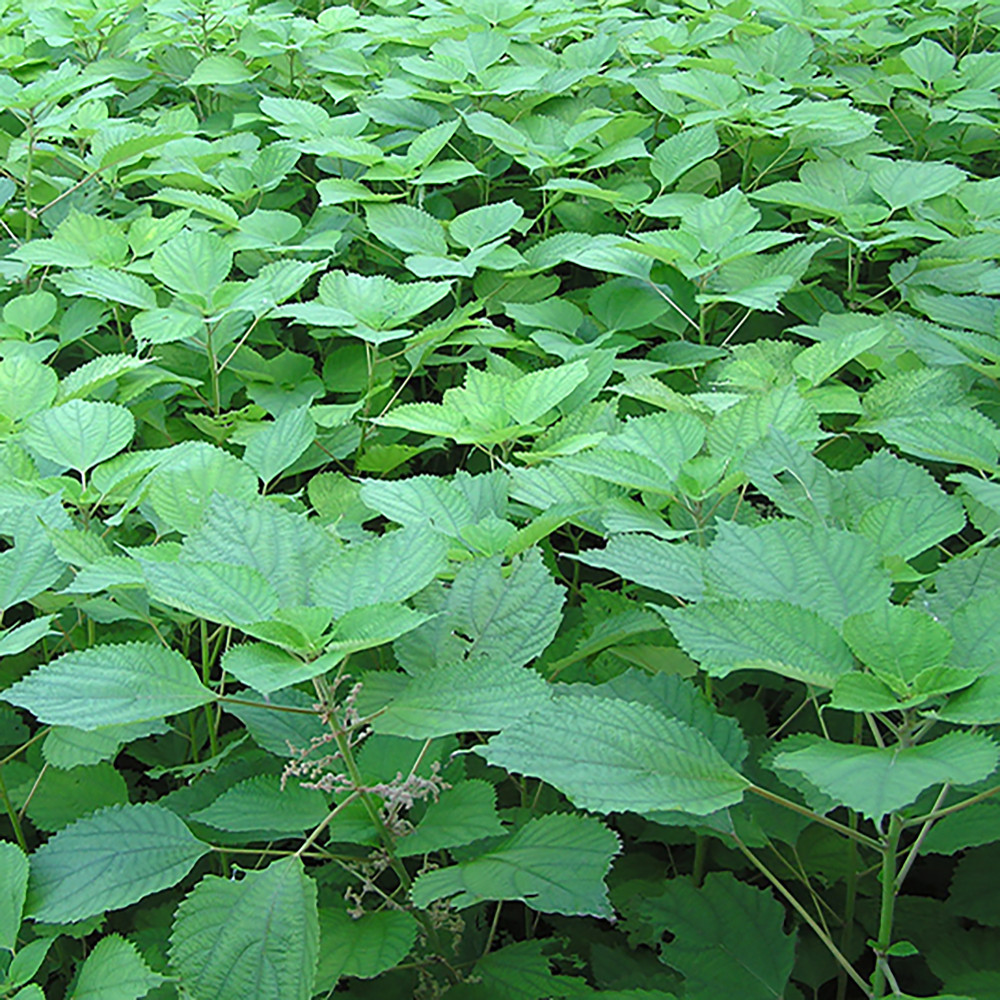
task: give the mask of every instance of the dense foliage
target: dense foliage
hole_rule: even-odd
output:
[[[990,0],[385,0],[256,4],[227,0],[14,0],[0,11],[0,299],[0,996],[20,1000],[302,1000],[331,994],[452,1000],[1000,997],[1000,629],[1000,391],[999,7]]]

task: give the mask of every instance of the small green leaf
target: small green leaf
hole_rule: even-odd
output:
[[[244,461],[255,470],[263,483],[269,483],[298,459],[314,441],[316,436],[316,427],[308,407],[304,406],[284,411],[274,421],[262,424],[253,434],[248,443],[244,455]]]
[[[194,87],[202,85],[233,85],[243,83],[253,78],[254,74],[249,71],[244,64],[234,57],[225,55],[211,55],[201,60],[184,83],[189,87]]]
[[[37,920],[58,923],[75,921],[109,910],[119,909],[180,881],[210,848],[196,839],[178,817],[160,805],[146,804],[110,807],[80,820],[57,833],[31,856],[31,870],[26,913]]]
[[[25,443],[40,455],[60,466],[83,472],[115,455],[128,445],[134,435],[135,423],[131,412],[124,407],[115,404],[74,399],[59,406],[36,413],[30,420],[24,436]]]
[[[411,679],[373,724],[376,732],[421,739],[461,732],[497,730],[548,700],[549,693],[546,683],[538,673],[500,659],[477,659],[469,661],[437,666]]]
[[[29,873],[29,860],[18,846],[8,841],[0,841],[0,898],[9,901],[0,907],[0,948],[15,951],[27,889]]]
[[[318,956],[319,932],[315,883],[307,877],[299,858],[279,859],[262,870],[246,872],[237,880],[207,875],[177,908],[170,943],[171,962],[178,971],[185,990],[193,1000],[245,1000],[249,997],[279,997],[283,1000],[310,1000]]]
[[[318,993],[331,992],[342,975],[367,979],[372,978],[394,967],[405,958],[415,943],[420,924],[409,914],[395,909],[365,913],[355,919],[343,910],[323,908],[319,912],[320,940],[320,956],[314,987]]]
[[[109,935],[99,941],[87,957],[80,969],[79,976],[69,1000],[138,1000],[163,981],[164,977],[152,971],[132,943],[117,935]]]
[[[0,416],[14,422],[21,420],[48,407],[56,398],[59,382],[58,377],[53,369],[27,356],[15,355],[0,361]]]
[[[438,899],[449,897],[452,905],[460,909],[487,900],[516,899],[541,912],[610,917],[612,913],[603,879],[620,847],[617,835],[593,817],[553,814],[531,820],[522,828],[484,854],[453,866],[422,874],[415,883],[412,892],[414,904],[423,908]]]
[[[219,285],[226,280],[232,267],[232,253],[225,245],[221,237],[212,232],[185,230],[157,248],[152,257],[152,271],[155,277],[171,290],[194,304],[207,307]]]
[[[282,835],[297,835],[318,825],[326,816],[328,809],[324,793],[315,789],[303,788],[291,778],[283,790],[280,786],[280,778],[268,775],[256,775],[231,787],[205,808],[190,814],[189,819],[227,831],[257,833],[265,831],[269,834]]]
[[[505,832],[496,811],[496,792],[492,784],[479,780],[461,781],[441,794],[439,800],[431,804],[413,831],[398,840],[398,851],[403,857],[429,853],[465,845],[490,837],[502,836]]]

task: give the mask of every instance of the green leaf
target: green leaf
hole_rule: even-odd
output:
[[[740,669],[763,669],[819,687],[831,688],[839,676],[853,669],[853,660],[849,650],[836,631],[813,611],[779,601],[727,601],[707,601],[680,609],[658,608],[682,647],[713,676],[723,676]]]
[[[107,761],[88,766],[80,766],[65,770],[50,768],[40,775],[24,808],[27,815],[38,829],[49,832],[57,830],[91,812],[107,806],[129,804],[128,788],[124,779]]]
[[[57,557],[51,544],[42,532],[42,527],[39,523],[35,535],[22,535],[14,546],[0,553],[0,610],[5,610],[23,601],[33,599],[40,593],[55,585],[67,568]]]
[[[770,763],[774,768],[798,772],[818,788],[838,801],[876,820],[913,802],[924,789],[947,782],[953,784],[973,784],[989,776],[996,768],[1000,755],[997,746],[984,734],[953,732],[927,743],[905,748],[884,748],[820,742],[799,750],[781,751],[780,744]]]
[[[443,226],[428,213],[408,205],[396,204],[369,204],[366,209],[366,222],[371,233],[381,241],[404,252],[444,256],[448,252]]]
[[[210,497],[202,524],[186,538],[182,550],[184,559],[196,562],[216,562],[248,567],[266,578],[277,592],[283,607],[307,603],[310,580],[318,566],[322,565],[334,549],[333,539],[315,523],[269,499],[218,494]]]
[[[617,836],[594,817],[553,814],[530,820],[525,826],[484,854],[452,866],[422,874],[413,885],[412,896],[416,906],[425,907],[437,899],[449,897],[452,905],[460,909],[487,900],[515,899],[523,901],[533,909],[541,912],[610,917],[612,913],[603,879],[620,847]]]
[[[492,785],[482,780],[461,781],[453,787],[442,792],[438,801],[432,803],[413,831],[398,840],[398,853],[403,857],[425,854],[466,845],[485,838],[502,836],[505,832],[496,811],[496,791]]]
[[[73,469],[81,473],[115,455],[128,445],[135,431],[135,424],[131,412],[124,407],[111,403],[87,401],[74,399],[59,406],[36,413],[30,420],[24,436],[25,443],[40,455],[60,466]]]
[[[403,911],[389,909],[363,914],[355,919],[343,910],[323,908],[319,912],[320,942],[320,956],[314,988],[320,993],[332,990],[342,975],[368,979],[392,968],[404,959],[415,943],[419,925],[413,916]]]
[[[812,345],[796,356],[792,364],[796,373],[808,380],[811,385],[816,386],[831,376],[859,355],[876,347],[889,333],[888,326],[876,320],[872,325],[849,331]]]
[[[0,908],[0,948],[15,951],[28,882],[29,872],[29,860],[18,846],[8,841],[0,841],[0,898],[9,901]]]
[[[172,291],[194,304],[207,307],[211,301],[217,288],[226,280],[232,267],[233,256],[219,235],[211,232],[186,230],[163,244],[154,252],[151,263],[153,275]]]
[[[705,587],[707,596],[762,601],[781,601],[814,611],[830,624],[839,625],[848,615],[873,609],[889,595],[890,579],[879,564],[878,552],[868,540],[848,532],[786,520],[777,520],[755,527],[725,521],[719,524],[717,535],[709,550],[705,566]]]
[[[539,674],[500,658],[483,658],[436,666],[411,679],[372,725],[376,732],[421,739],[461,732],[497,730],[547,701],[549,697],[548,685]]]
[[[383,275],[366,276],[333,270],[322,277],[318,290],[318,303],[326,307],[334,307],[359,324],[355,332],[364,339],[377,343],[385,337],[379,335],[387,331],[395,331],[416,316],[430,308],[447,295],[451,287],[451,282],[431,282],[423,281],[399,283]],[[284,311],[293,316],[294,310],[302,307],[282,307],[275,315],[282,315]],[[317,325],[341,325],[321,323]]]
[[[268,619],[277,610],[279,603],[278,595],[271,583],[258,571],[246,566],[209,562],[166,562],[140,560],[151,598],[162,603],[200,617],[230,625],[243,625]]]
[[[650,162],[650,169],[653,175],[660,183],[662,188],[666,188],[693,167],[712,156],[718,151],[719,141],[714,125],[707,124],[685,129],[661,143],[656,148]]]
[[[142,278],[137,275],[104,267],[94,267],[68,271],[52,279],[63,294],[71,296],[80,296],[119,303],[143,310],[153,309],[157,306],[156,296],[153,290]]]
[[[464,212],[452,219],[448,225],[448,233],[456,243],[470,250],[483,246],[508,234],[524,216],[524,211],[515,201],[507,200],[486,205]]]
[[[354,543],[344,547],[318,569],[310,582],[310,598],[313,603],[328,607],[339,617],[352,609],[375,604],[403,601],[426,587],[447,565],[448,544],[441,535],[414,528],[405,528],[371,541]]]
[[[994,725],[1000,722],[1000,675],[994,674],[981,678],[968,688],[952,696],[939,714],[940,718],[949,722],[971,725]]]
[[[44,740],[42,747],[44,759],[53,767],[66,770],[96,764],[102,761],[113,759],[124,744],[150,735],[167,733],[168,727],[160,719],[137,723],[100,727],[94,730],[86,731],[68,726],[53,726]]]
[[[997,616],[1000,609],[1000,590],[992,590],[968,600],[954,611],[949,626],[954,642],[951,661],[954,665],[975,670],[979,673],[997,674],[1000,670],[1000,635],[996,628]]]
[[[3,700],[29,710],[41,722],[90,730],[109,725],[137,722],[181,713],[210,702],[215,696],[200,683],[193,666],[177,652],[149,643],[129,643],[118,645],[104,645],[65,654],[36,669],[2,693]]]
[[[297,857],[276,860],[263,870],[246,872],[237,880],[207,875],[177,908],[170,943],[170,957],[191,1000],[245,1000],[249,996],[280,997],[284,1000],[310,1000],[318,956],[319,932],[315,883],[305,875],[302,863]]]
[[[903,607],[886,603],[872,611],[847,618],[843,624],[843,636],[855,655],[890,687],[902,693],[914,682],[922,671],[941,665],[947,661],[953,645],[952,637],[946,628],[930,616],[912,607]]]
[[[642,919],[653,927],[657,937],[669,932],[671,940],[660,945],[660,960],[685,975],[684,996],[693,1000],[712,1000],[721,996],[739,996],[748,1000],[772,1000],[784,996],[795,960],[795,935],[784,933],[785,911],[769,890],[756,888],[737,881],[732,874],[712,872],[700,887],[683,878],[670,879],[663,893],[641,901],[638,908]]]
[[[273,421],[262,424],[260,428],[255,430],[247,445],[243,460],[255,470],[263,483],[269,483],[296,462],[316,438],[316,426],[307,406],[285,410]]]
[[[47,291],[39,290],[31,293],[20,295],[11,299],[3,306],[3,321],[28,334],[35,334],[48,325],[55,316],[58,306],[56,297]]]
[[[81,967],[78,978],[68,1000],[138,1000],[164,981],[165,977],[152,971],[139,953],[134,944],[117,935],[110,935],[101,939],[93,948]]]
[[[64,924],[129,905],[152,893],[175,885],[210,848],[196,839],[178,817],[159,805],[147,803],[106,808],[61,830],[32,855],[27,907],[27,914],[37,920]]]
[[[643,813],[673,809],[702,816],[739,802],[749,782],[732,768],[703,734],[647,705],[580,694],[575,697],[559,697],[505,728],[476,751],[491,764],[544,780],[557,788],[579,807],[602,812],[626,811]]]
[[[279,778],[268,775],[256,775],[231,787],[204,809],[191,813],[189,819],[223,830],[252,833],[265,831],[269,834],[290,836],[300,834],[318,825],[329,811],[324,793],[315,789],[303,788],[292,778],[282,790]]]
[[[202,317],[173,308],[159,308],[137,313],[132,319],[132,332],[137,341],[150,344],[165,344],[205,335],[205,326]]]
[[[684,543],[673,543],[643,535],[616,535],[611,537],[603,550],[586,550],[577,557],[587,565],[607,569],[635,583],[688,600],[697,600],[704,596],[703,572],[705,552],[699,547]]]
[[[954,188],[964,179],[965,175],[961,169],[949,163],[895,160],[873,160],[870,175],[871,188],[895,211],[941,195]]]
[[[27,356],[15,355],[0,361],[0,415],[15,423],[48,407],[56,398],[59,382],[58,377],[53,369]]]
[[[894,556],[904,559],[911,559],[947,538],[960,532],[965,526],[965,517],[961,502],[957,497],[938,492],[920,496],[888,498],[867,509],[858,520],[856,530],[873,541],[885,557]]]
[[[253,78],[254,74],[249,71],[244,64],[234,57],[225,55],[211,55],[201,60],[184,83],[189,87],[194,87],[202,85],[233,85],[243,83]]]
[[[62,379],[59,388],[58,399],[60,403],[94,394],[97,390],[127,374],[149,364],[148,360],[126,354],[113,353],[99,356],[74,369]]]
[[[263,694],[267,694],[320,675],[339,663],[340,658],[322,657],[316,661],[305,661],[284,650],[265,643],[243,643],[231,647],[222,658],[222,668],[242,683]]]
[[[548,647],[558,628],[566,592],[553,579],[538,549],[531,549],[521,557],[514,557],[505,575],[500,558],[479,559],[465,565],[457,574],[438,617],[397,643],[397,655],[408,670],[415,672],[435,664],[446,664],[461,658],[520,667]]]

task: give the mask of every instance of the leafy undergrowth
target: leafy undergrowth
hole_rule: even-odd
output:
[[[1000,791],[995,727],[1000,723],[1000,393],[999,7],[975,0],[689,0],[365,0],[350,4],[87,0],[61,5],[24,1],[0,12],[2,315],[0,346],[0,996],[22,1000],[301,1000],[330,995],[458,1000],[1000,998]]]

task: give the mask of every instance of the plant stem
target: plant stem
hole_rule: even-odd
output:
[[[920,825],[946,816],[988,799],[1000,793],[1000,784],[951,806],[939,809],[935,809],[925,815],[904,821],[902,826],[907,827]]]
[[[207,623],[205,619],[199,619],[199,632],[201,652],[202,682],[206,687],[210,687],[210,677],[212,660],[208,635]],[[217,730],[218,714],[213,719],[212,702],[203,706],[207,725],[211,756],[217,756],[219,752]]]
[[[15,837],[21,849],[28,854],[28,849],[18,816],[9,797],[5,782],[2,773],[0,769],[0,798],[9,817],[12,825]]]
[[[817,813],[809,809],[759,786],[751,785],[746,789],[776,804],[781,805],[839,832],[844,835],[875,850],[881,851],[882,845],[876,840],[848,826]]]
[[[892,814],[882,849],[881,881],[882,885],[878,937],[875,945],[876,965],[872,980],[871,998],[879,1000],[885,995],[889,959],[886,953],[891,946],[897,888],[896,881],[896,854],[903,826],[899,814]]]
[[[360,791],[354,791],[328,812],[326,816],[308,836],[303,843],[295,853],[295,856],[300,858],[316,843],[317,839],[339,812],[360,795]]]

